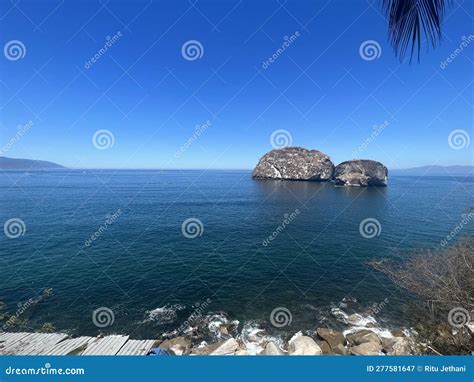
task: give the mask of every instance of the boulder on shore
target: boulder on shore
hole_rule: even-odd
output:
[[[336,166],[333,175],[333,180],[336,186],[387,186],[388,178],[388,170],[382,163],[371,160],[351,160],[343,162]]]
[[[274,342],[268,342],[265,348],[260,354],[261,355],[266,355],[270,356],[275,355],[282,355],[284,354],[278,347]]]
[[[187,339],[183,337],[177,337],[175,338],[163,341],[159,346],[161,348],[167,350],[173,354],[174,355],[185,355],[189,354],[191,347],[191,342]]]
[[[317,331],[318,336],[328,343],[330,347],[330,348],[334,348],[338,345],[340,344],[344,346],[345,344],[345,339],[344,335],[340,332],[335,331],[331,329],[323,328],[318,328]]]
[[[288,349],[288,355],[322,355],[322,350],[318,345],[311,337],[305,336],[298,336],[290,341]]]
[[[381,354],[382,347],[380,343],[372,342],[366,342],[359,345],[351,347],[350,350],[351,354],[358,355],[381,355],[382,353]]]
[[[252,177],[255,179],[272,179],[295,180],[327,181],[331,179],[334,169],[334,165],[328,156],[321,152],[316,150],[309,150],[299,147],[286,147],[288,148],[275,149],[265,154],[259,161],[253,172]]]
[[[364,329],[353,333],[348,333],[346,337],[348,342],[351,346],[361,345],[360,344],[364,343],[373,342],[381,345],[381,341],[377,334],[370,330]]]
[[[233,354],[237,351],[239,350],[239,345],[235,339],[234,338],[230,338],[225,341],[219,346],[216,349],[209,353],[211,355],[228,355]]]

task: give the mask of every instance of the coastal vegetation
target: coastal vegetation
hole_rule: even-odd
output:
[[[424,304],[417,308],[416,320],[414,326],[417,333],[417,341],[421,353],[454,354],[471,354],[474,348],[474,238],[463,238],[458,242],[451,246],[433,250],[418,251],[397,263],[385,259],[380,261],[373,261],[371,265],[386,275],[397,285],[406,290],[415,294]]]

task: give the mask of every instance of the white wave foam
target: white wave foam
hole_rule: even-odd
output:
[[[264,329],[260,328],[259,324],[254,321],[250,321],[245,323],[241,332],[241,334],[237,337],[242,341],[244,350],[246,350],[250,355],[254,355],[258,354],[263,351],[267,343],[274,342],[276,346],[283,350],[284,341],[281,337],[275,336],[266,335]]]
[[[376,333],[380,337],[389,338],[393,337],[393,336],[390,330],[384,328],[380,328],[376,320],[373,316],[369,315],[363,315],[356,313],[349,315],[340,308],[332,308],[331,313],[336,319],[350,326],[350,328],[343,331],[343,335],[347,337],[347,334],[353,333],[364,329],[368,329]]]
[[[154,309],[150,311],[146,311],[148,317],[145,322],[151,321],[156,322],[159,324],[172,323],[177,317],[177,312],[181,310],[185,309],[185,306],[181,304],[168,304],[164,306]]]

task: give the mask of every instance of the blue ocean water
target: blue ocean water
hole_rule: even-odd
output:
[[[393,258],[418,248],[436,248],[461,221],[466,207],[473,204],[473,178],[391,176],[387,188],[338,188],[329,183],[266,181],[252,180],[250,171],[86,171],[6,172],[0,174],[0,220],[2,224],[13,217],[21,219],[27,229],[18,239],[0,235],[0,299],[14,312],[17,304],[39,295],[46,288],[53,288],[54,295],[33,308],[29,318],[33,322],[50,322],[59,330],[71,330],[79,334],[132,333],[134,337],[150,337],[180,326],[199,305],[201,314],[223,312],[242,323],[252,321],[267,325],[271,311],[277,307],[284,307],[292,313],[291,332],[314,328],[330,319],[330,309],[344,300],[357,300],[357,311],[384,302],[376,320],[388,325],[408,321],[403,308],[409,297],[367,264],[374,259]],[[99,329],[91,319],[94,309],[106,307],[115,312],[113,325]],[[360,223],[367,218],[377,219],[376,236],[367,238],[360,234]],[[181,224],[189,218],[198,219],[196,238],[188,238],[183,233]],[[474,223],[462,225],[462,234],[472,235]],[[158,308],[158,317],[150,321],[150,312]]]

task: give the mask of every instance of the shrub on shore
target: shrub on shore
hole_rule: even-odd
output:
[[[474,322],[474,238],[464,238],[454,245],[435,251],[423,251],[413,254],[399,264],[386,260],[370,262],[372,266],[386,275],[398,286],[416,294],[419,298],[427,302],[427,308],[422,311],[422,315],[415,325],[421,352],[426,353],[451,354],[470,354],[474,349],[474,339],[472,326]]]

